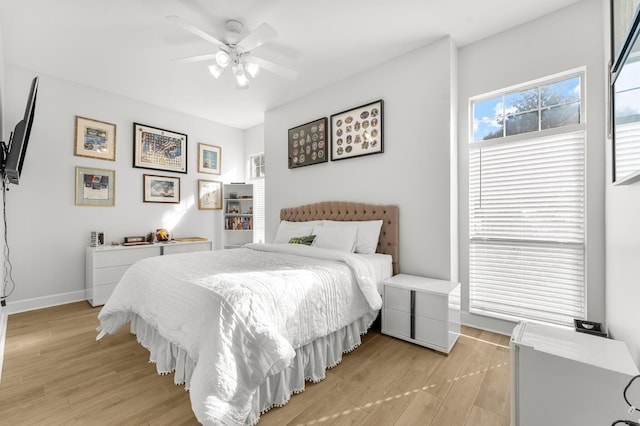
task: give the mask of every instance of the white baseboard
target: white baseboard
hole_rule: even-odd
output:
[[[4,309],[8,309],[8,315],[29,311],[81,301],[85,300],[85,290],[63,293],[54,295],[16,301],[7,300],[7,305]]]
[[[0,307],[0,384],[2,377],[3,365],[4,351],[8,319],[8,311],[7,307]]]

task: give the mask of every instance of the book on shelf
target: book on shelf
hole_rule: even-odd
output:
[[[226,219],[225,230],[252,230],[253,222],[251,217],[228,217]]]

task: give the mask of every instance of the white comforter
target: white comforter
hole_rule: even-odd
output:
[[[378,293],[372,268],[357,255],[301,245],[250,244],[241,249],[193,253],[144,259],[133,265],[123,277],[99,315],[99,340],[107,333],[113,333],[137,316],[156,329],[161,336],[188,353],[196,363],[189,386],[192,406],[198,420],[204,424],[242,425],[247,423],[252,397],[265,378],[286,368],[295,356],[295,349],[350,324],[365,313],[380,309],[382,301]]]

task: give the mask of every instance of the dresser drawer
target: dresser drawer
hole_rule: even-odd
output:
[[[212,244],[209,240],[204,242],[198,243],[181,244],[167,245],[163,246],[163,255],[203,251],[212,251]]]
[[[150,247],[138,247],[130,249],[123,249],[104,251],[96,250],[94,260],[94,267],[99,268],[123,265],[130,265],[139,260],[149,257],[161,255],[161,248],[156,246]]]
[[[102,285],[94,287],[93,292],[92,305],[95,306],[104,305],[107,301],[111,295],[117,284],[118,283],[112,283],[110,284]]]
[[[117,283],[125,272],[126,272],[131,265],[123,265],[119,266],[100,268],[94,270],[94,285],[101,285],[113,283]]]
[[[415,293],[415,314],[429,318],[435,319],[441,321],[446,321],[448,306],[446,297],[417,291]],[[411,290],[389,286],[385,286],[384,303],[385,307],[407,313],[411,313]]]

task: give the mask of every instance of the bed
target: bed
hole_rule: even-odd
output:
[[[195,417],[203,424],[252,425],[258,422],[261,414],[276,406],[283,406],[294,393],[303,392],[306,380],[316,382],[324,379],[326,370],[338,364],[343,354],[355,349],[378,315],[381,306],[380,287],[382,280],[398,272],[398,207],[342,202],[323,202],[280,210],[281,222],[273,244],[248,244],[238,249],[190,253],[143,259],[130,267],[99,314],[98,340],[129,323],[140,344],[147,348],[159,374],[174,373],[174,382],[188,388]],[[373,242],[371,229],[376,229],[378,238]]]

